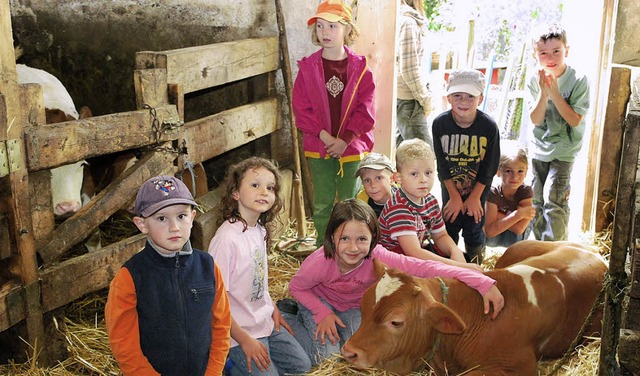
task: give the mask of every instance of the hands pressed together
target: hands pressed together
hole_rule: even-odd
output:
[[[333,158],[339,159],[343,154],[347,147],[348,146],[346,142],[338,138],[334,137],[327,132],[323,130],[320,134],[320,140],[324,143],[327,154]]]

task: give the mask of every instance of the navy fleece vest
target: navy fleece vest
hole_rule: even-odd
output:
[[[145,248],[124,264],[132,276],[136,292],[141,347],[144,354],[155,369],[164,376],[204,375],[207,366],[212,336],[212,307],[215,295],[215,282],[213,258],[209,254],[194,249],[192,254],[166,258],[158,254],[147,241]]]

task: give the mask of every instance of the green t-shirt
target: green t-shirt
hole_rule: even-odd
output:
[[[533,134],[531,141],[530,156],[534,159],[549,162],[556,160],[567,162],[573,162],[581,147],[586,125],[586,116],[577,127],[571,127],[562,117],[553,102],[549,99],[547,104],[544,122],[538,126],[531,124],[530,128]],[[586,76],[578,73],[568,65],[565,71],[558,79],[558,87],[563,97],[576,113],[584,116],[588,111],[590,102],[589,93],[589,85]],[[540,90],[537,73],[530,81],[528,87],[530,95],[529,102],[529,111],[531,111]]]

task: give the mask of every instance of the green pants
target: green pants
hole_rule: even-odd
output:
[[[354,176],[359,162],[347,162],[343,163],[343,173],[339,175],[340,167],[340,161],[334,158],[328,159],[307,158],[313,181],[314,194],[313,205],[314,205],[313,218],[317,233],[316,246],[319,247],[323,244],[325,233],[331,212],[335,203],[342,200],[355,197],[360,187],[360,180]]]

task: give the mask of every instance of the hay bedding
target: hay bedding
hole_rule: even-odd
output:
[[[109,348],[104,321],[104,305],[106,301],[107,291],[105,290],[90,295],[69,305],[64,323],[55,323],[66,329],[62,330],[66,339],[69,357],[52,368],[40,368],[33,359],[25,363],[0,365],[0,375],[31,376],[121,375]],[[288,281],[292,278],[303,259],[274,249],[269,256],[270,292],[274,300],[290,297],[288,290]],[[557,372],[558,376],[597,375],[600,346],[600,338],[593,338],[587,345],[578,347],[576,351]],[[337,356],[310,370],[309,376],[332,376],[336,375],[355,376],[386,376],[394,374],[379,370],[360,370],[350,367]],[[609,235],[600,234],[588,239],[588,243],[593,244],[607,254],[610,248]],[[539,362],[538,375],[548,375],[554,369],[555,361]],[[487,257],[484,264],[486,268],[492,268],[499,256],[499,252]],[[434,375],[427,367],[424,371],[411,373],[412,376],[426,376]],[[284,238],[293,236],[291,231],[283,235]]]

